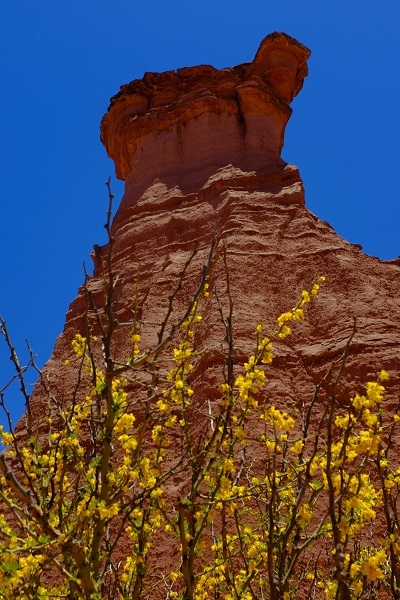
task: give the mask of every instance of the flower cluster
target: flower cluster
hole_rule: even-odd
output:
[[[308,290],[303,290],[296,305],[278,317],[275,331],[268,332],[264,323],[256,324],[253,350],[240,367],[227,355],[223,381],[210,395],[194,377],[196,363],[206,352],[197,350],[196,329],[202,322],[200,302],[209,296],[208,280],[204,281],[174,334],[156,350],[145,350],[136,318],[129,326],[131,350],[125,360],[115,358],[119,350],[109,345],[105,323],[112,327],[113,318],[97,319],[104,339],[77,334],[71,343],[74,356],[64,366],[79,373],[79,382],[70,398],[59,400],[49,391],[49,406],[45,424],[29,432],[22,446],[13,433],[0,430],[0,441],[10,449],[0,456],[0,596],[28,600],[69,598],[129,600],[149,597],[240,600],[276,597],[293,600],[299,595],[319,598],[376,597],[383,584],[395,598],[400,586],[397,563],[400,557],[398,500],[400,492],[400,468],[390,441],[397,435],[400,417],[386,412],[385,389],[388,373],[383,371],[341,403],[318,387],[313,401],[281,404],[267,387],[268,365],[273,361],[274,347],[295,330],[294,323],[305,320],[305,306],[316,298],[324,278],[319,276]],[[386,523],[376,533],[374,523]],[[172,550],[159,558],[162,547]]]

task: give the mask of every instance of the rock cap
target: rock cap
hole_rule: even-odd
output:
[[[134,169],[134,180],[174,175],[178,180],[191,171],[204,168],[212,163],[213,169],[231,164],[242,167],[246,160],[259,168],[268,164],[279,163],[285,128],[292,111],[289,104],[301,89],[307,73],[307,61],[311,51],[285,33],[274,32],[264,38],[252,62],[225,69],[217,69],[207,64],[159,73],[145,73],[143,78],[122,86],[118,94],[114,96],[101,125],[101,139],[115,164],[117,177],[126,181]],[[202,133],[207,128],[207,138]]]

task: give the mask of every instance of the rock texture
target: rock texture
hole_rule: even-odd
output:
[[[182,310],[196,285],[213,238],[226,247],[232,297],[234,305],[233,322],[236,358],[239,365],[253,349],[255,324],[263,319],[273,328],[276,316],[292,305],[318,272],[327,276],[319,301],[310,308],[308,321],[296,325],[295,334],[279,344],[277,356],[269,372],[268,395],[286,405],[310,393],[315,383],[341,354],[356,322],[356,329],[347,364],[345,395],[358,383],[372,377],[382,366],[391,373],[390,384],[394,401],[399,388],[400,362],[400,262],[384,261],[364,255],[360,248],[343,241],[327,223],[322,222],[305,208],[302,180],[296,167],[284,163],[280,156],[285,126],[292,112],[289,103],[302,87],[310,51],[286,34],[273,33],[263,40],[253,62],[221,70],[206,65],[162,73],[146,73],[144,78],[123,86],[114,98],[102,122],[101,136],[110,156],[115,160],[117,175],[126,180],[126,191],[113,223],[113,267],[120,281],[119,320],[122,324],[132,319],[132,302],[139,276],[141,328],[144,346],[153,344],[165,314],[168,298],[176,286],[182,269],[195,247],[197,252],[186,273],[183,292],[176,297],[175,314]],[[199,345],[209,349],[193,375],[200,384],[203,396],[215,393],[212,383],[219,376],[224,335],[214,296],[210,297],[204,309],[204,320],[199,329]],[[71,352],[70,341],[77,331],[85,332],[83,290],[68,310],[65,326],[45,371],[61,395],[67,398],[71,384],[61,365]],[[96,247],[93,254],[95,268],[88,284],[93,296],[102,302],[104,259],[109,249]],[[214,283],[226,310],[226,275],[221,265],[215,272]],[[127,328],[121,324],[115,348],[122,358],[128,351]],[[33,399],[33,409],[38,418],[46,409],[39,389]]]
[[[169,186],[178,185],[185,193],[198,191],[217,170],[230,164],[247,171],[283,165],[280,155],[285,127],[292,111],[289,104],[302,87],[307,71],[306,60],[311,52],[289,36],[275,33],[264,39],[253,62],[222,70],[205,65],[161,73],[146,73],[142,80],[137,80],[121,87],[119,94],[112,98],[109,110],[102,122],[101,137],[110,156],[115,161],[117,176],[128,183],[122,209],[132,204],[157,177]]]
[[[172,320],[181,316],[191,295],[196,288],[213,239],[225,250],[233,309],[232,322],[236,365],[242,364],[254,348],[254,327],[262,320],[273,330],[278,315],[294,305],[302,289],[308,287],[317,273],[327,275],[318,301],[309,306],[307,320],[296,324],[290,337],[275,346],[275,360],[269,368],[264,400],[285,407],[310,398],[315,385],[341,356],[356,323],[340,393],[344,402],[355,387],[372,378],[383,368],[391,373],[386,406],[391,410],[398,401],[400,377],[400,261],[383,261],[363,254],[360,247],[344,241],[326,222],[322,222],[305,207],[303,185],[297,168],[284,162],[280,156],[286,124],[291,114],[290,102],[302,87],[310,51],[286,34],[275,33],[264,38],[253,62],[222,70],[202,66],[161,73],[148,73],[141,79],[124,86],[112,100],[101,126],[101,138],[116,166],[117,175],[126,181],[125,194],[112,224],[113,247],[112,268],[118,277],[118,319],[120,324],[114,342],[116,356],[123,358],[129,354],[129,334],[136,288],[139,281],[139,320],[143,347],[151,347],[167,311],[169,296],[176,290],[182,272],[193,252],[197,251],[186,270],[181,291],[176,295]],[[212,279],[213,292],[202,307],[203,320],[198,326],[197,348],[206,350],[197,362],[191,381],[199,406],[218,397],[226,340],[218,306],[228,315],[227,275],[222,259],[218,260]],[[75,382],[63,361],[71,355],[71,340],[78,331],[86,336],[85,295],[82,288],[67,312],[65,327],[44,372],[56,397],[71,400]],[[94,248],[94,275],[88,279],[87,288],[98,307],[102,305],[108,246]],[[38,385],[30,407],[38,423],[47,416],[47,397]],[[160,564],[171,555],[170,549],[161,547],[155,550]]]

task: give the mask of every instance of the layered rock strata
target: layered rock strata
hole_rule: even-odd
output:
[[[153,345],[167,308],[168,298],[178,283],[181,271],[195,247],[198,251],[185,273],[184,292],[176,297],[174,315],[179,315],[197,284],[213,238],[226,248],[232,301],[236,361],[239,365],[253,349],[255,324],[263,319],[273,329],[276,316],[293,305],[301,291],[318,273],[328,276],[318,302],[309,309],[307,322],[296,324],[295,335],[277,344],[275,361],[269,371],[268,395],[285,404],[311,393],[314,384],[341,355],[356,321],[356,330],[347,361],[345,394],[350,393],[356,384],[374,376],[382,366],[392,374],[388,389],[398,390],[400,365],[400,265],[398,261],[384,261],[362,254],[360,247],[349,244],[305,208],[303,185],[297,168],[284,162],[280,156],[286,124],[292,112],[289,103],[300,90],[307,72],[308,49],[286,34],[274,33],[265,38],[252,62],[221,70],[209,66],[191,67],[165,73],[146,73],[143,79],[121,86],[101,124],[101,138],[116,165],[117,176],[126,180],[125,194],[113,221],[113,269],[120,279],[119,318],[121,324],[132,320],[132,302],[139,277],[141,327],[144,347]],[[204,306],[204,319],[199,329],[199,345],[209,350],[194,373],[205,397],[216,393],[213,383],[219,376],[225,336],[214,296]],[[71,386],[61,364],[71,352],[70,342],[76,332],[84,332],[84,295],[82,290],[68,311],[64,330],[45,371],[63,397]],[[107,247],[95,247],[93,255],[95,268],[87,286],[101,304]],[[220,298],[227,304],[224,268],[217,267],[213,278]],[[120,357],[129,352],[127,328],[121,325],[117,344]],[[45,410],[39,389],[32,400],[37,417]]]
[[[171,297],[175,297],[170,322],[180,319],[199,280],[213,242],[221,253],[211,277],[211,294],[202,304],[203,321],[197,326],[196,348],[202,351],[189,378],[199,410],[219,399],[227,343],[220,308],[225,319],[233,302],[232,323],[234,361],[237,369],[254,350],[256,324],[264,320],[268,329],[275,329],[277,316],[294,305],[302,289],[307,288],[318,273],[327,276],[318,301],[309,306],[307,321],[294,324],[293,335],[275,344],[275,360],[267,368],[268,381],[261,400],[285,408],[307,404],[317,384],[335,363],[338,369],[349,338],[354,333],[338,395],[341,402],[384,368],[390,373],[386,408],[393,410],[398,401],[400,370],[400,261],[383,261],[363,254],[360,247],[342,240],[328,224],[319,220],[305,206],[303,185],[297,168],[280,159],[286,123],[291,115],[290,102],[302,87],[309,50],[285,34],[275,33],[266,37],[252,62],[221,70],[206,65],[162,73],[148,73],[141,79],[124,86],[113,99],[101,125],[101,138],[116,166],[117,176],[126,181],[125,193],[112,225],[113,248],[94,246],[94,273],[68,309],[64,330],[45,369],[45,378],[56,398],[70,403],[76,389],[76,371],[64,368],[65,360],[72,355],[71,342],[77,332],[87,336],[87,296],[100,310],[104,302],[104,290],[108,267],[116,277],[116,313],[119,323],[113,342],[114,356],[122,360],[131,353],[130,331],[135,305],[144,350],[154,346]],[[46,421],[48,407],[46,390],[38,385],[32,398],[31,411],[38,424]],[[160,544],[156,547],[150,564],[163,565],[174,553],[170,546]],[[184,474],[174,478],[168,492],[176,498],[187,485]],[[329,398],[331,381],[327,378],[320,397]],[[167,458],[177,458],[182,450],[172,445]],[[253,457],[255,464],[262,464],[265,455]],[[204,423],[192,423],[201,432]],[[23,420],[19,430],[23,437]],[[230,289],[227,293],[227,272]]]

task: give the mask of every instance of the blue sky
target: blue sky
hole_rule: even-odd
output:
[[[1,93],[0,97],[2,254],[0,288],[0,314],[6,319],[15,344],[25,359],[24,338],[28,338],[41,365],[49,358],[56,338],[64,326],[65,314],[83,278],[82,262],[91,267],[90,252],[94,243],[101,244],[106,240],[103,228],[107,200],[104,182],[115,170],[99,140],[99,124],[110,100],[122,84],[143,76],[145,71],[161,71],[203,63],[224,67],[252,60],[262,38],[274,30],[285,31],[313,50],[309,63],[310,74],[301,93],[293,103],[294,113],[288,125],[283,159],[299,166],[305,184],[307,205],[314,214],[330,223],[343,238],[363,246],[364,252],[387,260],[400,255],[399,223],[400,219],[398,174],[400,161],[399,74],[400,44],[400,1],[300,0],[204,0],[200,2],[154,0],[146,3],[124,0],[4,0],[0,9]],[[0,390],[10,374],[6,351],[0,345]],[[15,389],[8,396],[14,420],[20,416],[22,409]],[[124,186],[113,177],[113,190],[119,198]]]

